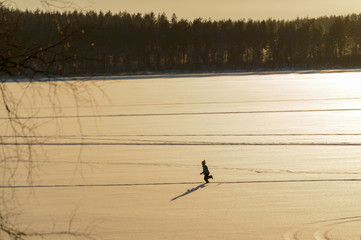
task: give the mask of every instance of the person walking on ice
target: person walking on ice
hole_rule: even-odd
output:
[[[210,173],[206,164],[206,162],[204,159],[202,162],[203,172],[200,173],[200,175],[204,174],[204,179],[206,183],[209,183],[208,179],[210,178],[213,179],[213,177],[214,176],[210,175]]]

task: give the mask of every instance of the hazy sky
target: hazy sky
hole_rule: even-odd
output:
[[[49,1],[71,1],[77,4],[78,8],[97,11],[101,10],[105,12],[109,10],[116,13],[122,11],[126,11],[130,13],[146,13],[152,11],[156,13],[166,13],[169,18],[175,13],[179,19],[184,18],[192,20],[196,18],[201,17],[206,19],[211,18],[216,20],[225,19],[246,19],[250,18],[255,19],[266,19],[270,18],[279,19],[293,19],[299,17],[316,17],[328,15],[341,15],[355,13],[361,13],[361,4],[360,0],[46,0]],[[43,8],[39,0],[9,0],[15,2],[16,6],[22,9],[30,9]]]

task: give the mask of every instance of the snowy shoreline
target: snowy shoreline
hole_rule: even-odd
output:
[[[195,77],[199,78],[229,76],[236,76],[259,75],[299,74],[332,73],[357,72],[361,72],[361,68],[326,68],[324,69],[302,69],[266,70],[244,71],[231,71],[201,72],[181,72],[177,71],[173,72],[172,71],[158,72],[147,72],[129,73],[109,75],[105,75],[101,74],[97,75],[83,75],[60,77],[43,77],[31,79],[25,77],[13,78],[5,78],[1,79],[1,83],[12,82],[36,82],[59,81],[82,81],[105,80],[131,80],[144,79],[167,78],[191,78]]]

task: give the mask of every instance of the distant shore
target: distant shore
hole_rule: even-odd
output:
[[[145,71],[134,73],[103,74],[82,75],[82,74],[77,75],[61,76],[35,77],[37,78],[30,79],[26,77],[0,78],[1,83],[12,82],[26,82],[31,81],[35,82],[56,81],[68,81],[79,80],[83,81],[104,80],[123,80],[142,79],[165,78],[181,78],[204,77],[231,76],[258,75],[285,74],[304,74],[327,73],[357,72],[361,72],[361,67],[357,68],[343,68],[338,68],[300,69],[277,69],[273,70],[267,69],[261,69],[250,71],[203,71],[205,72],[197,71],[163,71],[161,72]]]

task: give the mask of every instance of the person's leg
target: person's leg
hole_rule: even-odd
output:
[[[205,182],[208,183],[209,183],[208,178],[209,178],[209,174],[205,174],[204,177]]]

